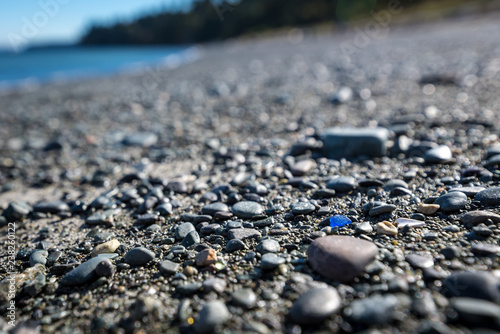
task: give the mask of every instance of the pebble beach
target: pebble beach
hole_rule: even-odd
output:
[[[2,247],[0,254],[0,333],[291,333],[500,333],[500,93],[500,23],[494,13],[425,24],[389,25],[383,34],[360,36],[364,25],[336,34],[313,35],[295,30],[282,37],[234,40],[223,43],[197,46],[190,61],[174,68],[149,66],[145,72],[43,85],[0,94],[0,219]]]

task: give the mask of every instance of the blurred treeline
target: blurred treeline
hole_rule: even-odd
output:
[[[458,0],[285,0],[244,0],[228,2],[218,2],[206,0],[195,0],[189,10],[172,12],[168,11],[152,15],[145,16],[131,22],[122,22],[110,26],[100,25],[94,25],[81,40],[81,44],[187,44],[219,40],[240,36],[244,34],[255,33],[277,28],[303,26],[326,22],[330,22],[336,25],[351,21],[370,17],[372,11],[386,10],[391,6],[400,5],[404,10],[423,2],[435,1],[462,2]]]

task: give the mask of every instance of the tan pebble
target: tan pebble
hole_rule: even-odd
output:
[[[426,204],[422,203],[423,204],[420,204],[416,211],[425,215],[431,215],[435,213],[440,209],[440,205],[436,204]]]
[[[110,241],[97,245],[92,252],[92,256],[96,256],[100,254],[109,253],[114,253],[119,246],[120,246],[120,242],[115,239],[110,240]]]
[[[398,232],[398,230],[396,226],[391,223],[387,221],[385,221],[377,223],[377,233],[379,234],[393,236],[397,236]]]
[[[198,273],[198,270],[192,266],[186,266],[183,271],[184,274],[188,277],[195,275]]]
[[[195,257],[195,262],[197,266],[202,267],[207,266],[216,262],[217,260],[217,255],[216,251],[210,248],[206,249],[205,249],[197,254]]]

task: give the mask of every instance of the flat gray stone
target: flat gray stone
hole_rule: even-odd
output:
[[[184,237],[181,243],[181,245],[187,248],[193,245],[201,242],[201,239],[197,231],[191,231]]]
[[[233,229],[229,230],[228,235],[229,239],[238,239],[243,240],[253,238],[260,238],[261,234],[258,230],[254,229],[246,228],[239,228],[237,229]]]
[[[279,242],[275,240],[271,239],[264,239],[256,246],[256,250],[260,253],[262,254],[271,253],[275,253],[279,252],[281,248]]]
[[[327,188],[332,189],[336,192],[339,193],[346,193],[351,191],[355,189],[357,185],[356,181],[353,177],[347,176],[336,176],[329,181],[327,185]]]
[[[32,209],[28,204],[24,202],[16,201],[17,202],[13,202],[9,203],[8,207],[4,210],[3,215],[7,220],[8,222],[21,221],[25,219]]]
[[[264,209],[259,203],[250,201],[242,201],[237,203],[232,206],[232,212],[237,216],[241,218],[245,218],[249,219],[262,217],[264,213]]]
[[[428,256],[425,256],[417,254],[409,254],[406,256],[406,260],[413,268],[420,269],[424,269],[432,267],[434,265],[434,261],[432,257]]]
[[[246,247],[245,243],[239,239],[231,239],[233,240],[229,240],[226,246],[226,252],[230,253],[233,252],[240,250],[247,248]]]
[[[301,325],[320,325],[323,321],[334,313],[338,312],[341,306],[341,299],[335,288],[331,287],[327,287],[325,288],[314,288],[310,289],[301,295],[294,303],[289,312],[289,317],[291,321]]]
[[[406,296],[403,304],[393,293],[385,295],[374,295],[367,298],[354,300],[349,307],[348,316],[354,323],[359,323],[369,325],[373,325],[378,324],[382,325],[392,323],[397,317],[397,309],[405,304],[410,304],[411,302],[410,298]]]
[[[362,274],[366,266],[373,261],[378,253],[378,248],[374,243],[364,240],[349,236],[334,235],[315,239],[308,248],[308,260],[313,270],[317,272],[328,279],[346,282],[352,281],[356,277]]]
[[[231,295],[231,303],[237,306],[244,307],[242,308],[250,309],[254,307],[257,301],[257,297],[255,293],[251,289],[247,288],[243,288],[245,289],[241,289],[234,291]]]
[[[451,301],[451,305],[458,315],[459,321],[471,327],[488,328],[500,330],[500,306],[491,302],[479,299],[469,298],[456,298]]]
[[[369,158],[385,156],[387,151],[387,143],[389,135],[389,131],[384,128],[329,128],[322,133],[320,137],[323,142],[323,146],[322,151],[324,156],[331,159],[354,158],[364,157]]]
[[[124,258],[125,262],[131,265],[132,266],[144,266],[155,258],[155,253],[150,250],[146,248],[142,247],[137,247],[127,252]]]
[[[374,206],[369,212],[369,216],[378,216],[383,214],[390,213],[396,210],[398,208],[394,205],[390,204],[386,204],[382,205]]]
[[[185,238],[189,233],[196,230],[193,224],[188,222],[189,223],[183,223],[177,226],[175,230],[175,235],[176,239],[181,240]]]
[[[60,212],[66,211],[70,211],[70,209],[68,205],[64,202],[60,201],[54,201],[52,202],[44,202],[38,203],[33,206],[33,211],[36,212],[49,213],[56,214]]]
[[[444,280],[441,289],[441,293],[448,298],[459,297],[477,298],[487,300],[496,303],[500,303],[500,280],[492,274],[488,272],[474,271],[476,272],[463,272],[453,273]]]
[[[48,253],[46,250],[36,250],[31,254],[29,260],[31,268],[32,267],[37,264],[39,264],[46,265],[47,261]]]

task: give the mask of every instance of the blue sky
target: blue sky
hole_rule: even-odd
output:
[[[125,19],[131,19],[147,13],[155,12],[163,8],[187,8],[193,0],[20,0],[10,1],[4,0],[0,12],[0,49],[13,49],[15,45],[38,44],[49,42],[75,42],[93,22],[105,23]]]

